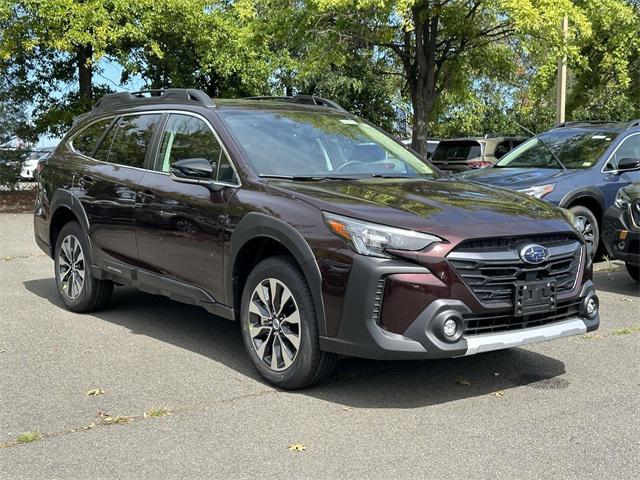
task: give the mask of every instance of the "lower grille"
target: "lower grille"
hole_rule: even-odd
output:
[[[602,223],[602,233],[604,237],[609,238],[613,238],[618,230],[624,229],[624,227],[620,221],[616,218],[607,217],[605,216]]]
[[[473,335],[523,329],[541,326],[569,319],[578,315],[580,301],[561,305],[553,312],[534,314],[527,316],[515,317],[511,314],[502,314],[498,315],[492,314],[467,314],[463,315],[464,327],[464,335]]]

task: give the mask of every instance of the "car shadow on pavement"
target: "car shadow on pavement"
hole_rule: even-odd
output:
[[[556,359],[527,350],[518,348],[454,359],[414,361],[376,361],[344,357],[338,364],[333,380],[328,383],[291,394],[304,395],[355,408],[413,408],[449,402],[466,398],[499,393],[511,388],[527,385],[538,389],[568,387],[568,381],[559,377],[565,373],[564,363]],[[134,335],[144,335],[212,359],[246,376],[252,381],[262,381],[246,355],[237,323],[214,317],[203,309],[175,302],[167,298],[120,287],[115,290],[112,303],[109,309],[90,315],[102,320],[125,327]],[[35,295],[64,309],[52,277],[24,282],[25,288]]]
[[[599,271],[594,274],[594,284],[597,292],[608,292],[628,296],[640,297],[640,284],[634,281],[627,273],[624,267],[615,271]]]

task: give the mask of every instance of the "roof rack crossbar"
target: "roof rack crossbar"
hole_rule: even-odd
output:
[[[321,106],[335,109],[339,111],[346,112],[346,110],[337,103],[331,100],[315,95],[310,95],[298,94],[293,96],[262,96],[246,97],[250,100],[261,100],[276,101]]]
[[[203,91],[196,89],[169,88],[167,89],[155,89],[143,90],[135,92],[117,92],[104,95],[94,106],[93,109],[103,108],[110,106],[135,104],[136,103],[154,101],[194,101],[206,107],[214,106],[213,100]]]

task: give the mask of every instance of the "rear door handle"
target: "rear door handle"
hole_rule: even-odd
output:
[[[155,200],[155,196],[151,191],[147,190],[143,191],[137,191],[138,201],[141,203],[149,203]]]
[[[80,177],[79,181],[79,185],[84,188],[90,187],[93,183],[94,181],[92,177],[85,175],[84,175]]]

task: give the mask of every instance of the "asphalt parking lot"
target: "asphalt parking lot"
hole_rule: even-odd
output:
[[[599,332],[526,347],[452,360],[409,362],[377,362],[353,359],[342,360],[332,383],[294,393],[279,391],[261,382],[245,354],[237,324],[209,316],[204,310],[124,288],[117,289],[111,309],[91,315],[76,315],[61,308],[53,278],[53,264],[33,242],[31,215],[0,215],[0,478],[7,478],[376,478],[637,478],[640,465],[640,297],[638,287],[617,264],[598,263],[595,281],[601,298],[602,322]]]

